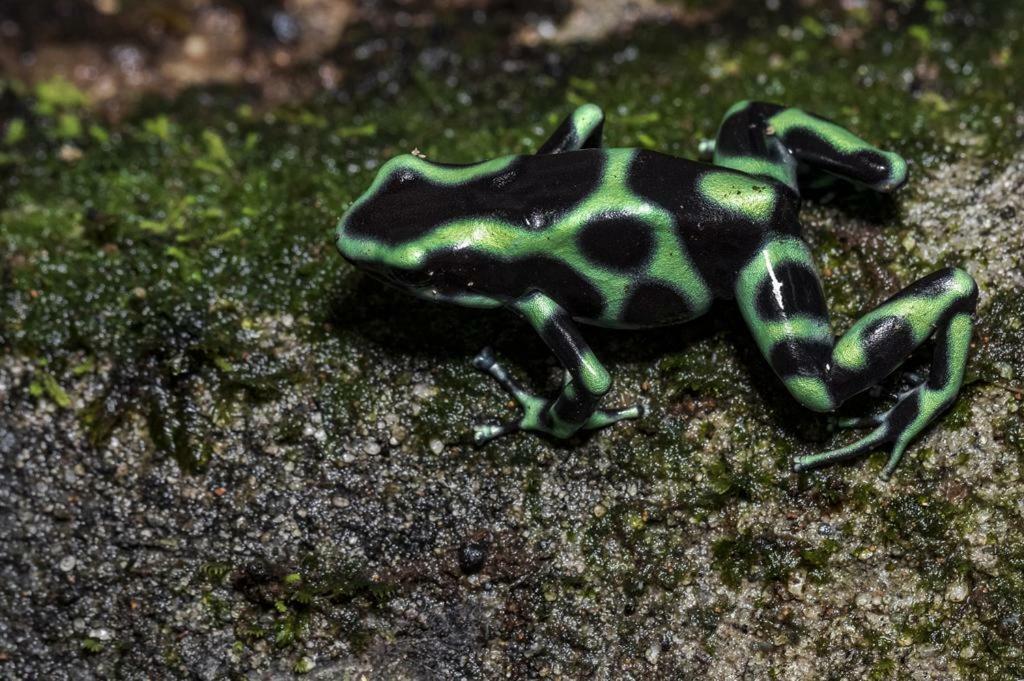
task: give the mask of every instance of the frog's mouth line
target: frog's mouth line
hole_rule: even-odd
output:
[[[410,277],[404,278],[397,273],[395,269],[386,267],[374,267],[372,263],[368,263],[350,260],[350,262],[361,269],[374,279],[383,283],[402,289],[426,289],[430,284],[430,278],[424,274],[420,274],[415,278]],[[413,271],[408,273],[412,275]]]

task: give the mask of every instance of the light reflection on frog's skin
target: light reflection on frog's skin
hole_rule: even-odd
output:
[[[508,156],[469,165],[438,164],[410,154],[393,158],[381,167],[372,185],[343,216],[337,229],[337,247],[348,261],[422,297],[475,307],[506,307],[519,313],[542,337],[567,371],[560,393],[553,400],[531,395],[513,380],[486,348],[474,359],[475,365],[497,379],[523,407],[523,416],[504,424],[475,426],[478,444],[517,430],[533,430],[561,438],[643,414],[640,406],[606,410],[598,406],[612,379],[583,338],[578,323],[629,329],[674,324],[705,314],[714,299],[735,299],[759,348],[793,397],[811,410],[827,412],[883,380],[930,336],[936,341],[929,375],[881,415],[839,422],[842,426],[870,428],[868,435],[843,448],[794,460],[798,471],[890,446],[891,456],[881,475],[889,477],[911,440],[954,401],[961,386],[972,330],[978,287],[964,270],[948,267],[913,283],[861,318],[841,338],[833,336],[817,269],[800,232],[797,165],[841,177],[881,192],[893,192],[906,181],[907,165],[899,155],[877,149],[839,125],[798,109],[760,102],[740,102],[726,112],[715,141],[701,146],[713,163],[701,163],[642,149],[601,148],[603,112],[592,103],[576,108],[534,155]]]

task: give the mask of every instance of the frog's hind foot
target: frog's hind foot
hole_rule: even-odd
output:
[[[878,426],[867,435],[847,446],[819,454],[797,457],[793,461],[793,470],[798,473],[829,465],[837,462],[849,460],[883,447],[892,441],[887,425],[883,424]],[[894,450],[890,462],[882,476],[886,480],[902,454],[902,450],[898,453]],[[867,419],[863,419],[864,424],[852,425],[847,427],[856,428],[865,428],[871,425],[866,423]]]
[[[886,414],[884,413],[858,417],[834,417],[831,421],[830,425],[837,429],[850,430],[861,430],[876,427],[881,424]]]
[[[856,417],[832,417],[830,423],[833,428],[851,430],[860,430],[870,428],[875,428],[883,424],[893,410],[889,410],[879,413]],[[910,386],[902,391],[884,392],[879,385],[872,389],[870,393],[873,397],[883,397],[894,400],[898,403],[907,397],[925,383],[927,377],[923,374],[918,372],[906,372],[902,379],[903,386]]]
[[[879,449],[892,445],[889,459],[879,476],[884,480],[888,480],[899,463],[907,446],[914,437],[945,408],[931,410],[922,397],[924,390],[919,388],[909,392],[890,410],[881,414],[859,418],[839,419],[836,424],[841,428],[860,429],[873,428],[868,434],[846,446],[822,453],[794,458],[793,471],[801,472],[852,459]]]
[[[795,458],[793,470],[799,472],[850,459],[892,444],[889,460],[879,475],[884,480],[888,480],[899,463],[908,445],[930,424],[954,402],[961,381],[939,363],[926,381],[905,392],[891,409],[881,414],[857,419],[839,419],[836,425],[849,428],[874,428],[868,434],[847,446],[819,454]],[[947,356],[961,366],[969,343],[972,323],[969,314],[961,313],[954,317],[940,335],[939,343]]]

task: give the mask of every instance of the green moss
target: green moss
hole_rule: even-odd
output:
[[[823,581],[826,574],[825,569],[831,556],[837,548],[835,542],[827,541],[816,547],[810,547],[798,541],[768,533],[757,533],[746,531],[735,536],[721,539],[714,543],[712,550],[713,563],[723,583],[732,588],[738,588],[743,581],[781,582],[786,580],[798,569],[804,570],[817,582]]]
[[[396,585],[369,576],[363,568],[343,560],[329,561],[323,556],[310,555],[295,565],[256,563],[230,571],[230,591],[220,588],[223,599],[207,591],[203,601],[213,614],[222,619],[231,619],[237,639],[247,646],[258,640],[267,640],[281,648],[288,648],[305,637],[309,623],[315,615],[330,627],[333,635],[345,637],[357,654],[371,639],[374,632],[364,622],[369,615],[384,608],[396,590]],[[203,569],[203,579],[219,584],[225,575],[225,564],[212,564]],[[235,611],[227,606],[227,598],[244,598],[245,607]]]
[[[996,435],[1010,451],[1016,454],[1019,459],[1024,459],[1024,420],[1018,415],[1014,415],[1003,420],[996,430]]]

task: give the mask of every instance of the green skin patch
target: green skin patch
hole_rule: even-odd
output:
[[[907,164],[895,153],[878,149],[840,126],[802,110],[746,100],[728,109],[714,142],[701,144],[701,152],[714,158],[711,166],[641,150],[599,148],[604,114],[590,103],[570,114],[534,156],[508,156],[466,166],[440,165],[408,154],[390,160],[338,224],[337,244],[344,257],[425,298],[472,307],[508,307],[532,325],[566,370],[561,390],[553,400],[534,396],[521,387],[486,349],[473,362],[499,382],[523,408],[521,416],[504,424],[476,426],[473,437],[478,444],[521,429],[561,438],[642,415],[642,408],[603,409],[598,406],[613,380],[579,332],[579,322],[613,327],[652,326],[693,318],[706,312],[715,298],[735,298],[757,345],[793,397],[813,411],[829,411],[884,379],[917,347],[934,336],[936,347],[929,379],[901,397],[889,411],[873,417],[841,420],[840,425],[873,428],[865,438],[830,452],[797,458],[794,466],[801,471],[892,445],[892,456],[882,475],[889,476],[910,442],[957,398],[967,360],[977,288],[967,272],[944,269],[911,285],[858,320],[841,338],[834,338],[811,251],[799,235],[797,164],[889,192],[906,181]]]

